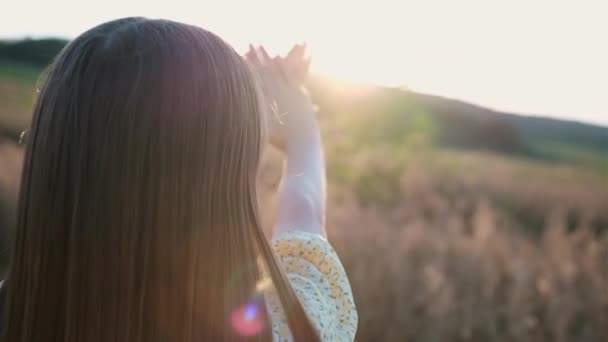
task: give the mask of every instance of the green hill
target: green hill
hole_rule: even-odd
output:
[[[318,77],[310,80],[309,87],[313,98],[320,108],[323,115],[330,121],[350,121],[349,128],[353,139],[372,142],[394,142],[406,139],[409,134],[425,135],[435,143],[452,148],[483,150],[542,160],[564,162],[608,169],[608,127],[597,126],[576,122],[499,112],[460,101],[394,88],[376,87],[335,81]],[[0,42],[0,134],[15,139],[28,122],[34,97],[36,80],[43,69],[67,42],[59,39],[45,39],[10,42]]]
[[[452,148],[482,150],[534,159],[571,163],[583,166],[598,167],[608,171],[608,127],[592,125],[578,122],[500,112],[461,101],[399,89],[366,86],[317,78],[311,82],[311,91],[323,114],[334,117],[339,116],[348,117],[347,121],[359,122],[359,128],[369,140],[394,140],[405,134],[422,133],[430,135],[438,145]]]

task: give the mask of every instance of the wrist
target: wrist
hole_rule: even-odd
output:
[[[275,134],[271,134],[269,138],[269,143],[278,150],[286,154],[301,150],[305,146],[309,146],[312,144],[317,144],[320,140],[320,133],[319,128],[313,108],[303,107],[296,110],[288,111],[276,118],[277,123],[273,123],[273,126]]]

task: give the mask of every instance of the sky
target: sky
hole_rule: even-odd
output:
[[[66,0],[40,1],[14,1],[0,13],[0,38],[41,37],[51,36],[72,38],[92,26],[111,19],[132,15],[172,19],[198,25],[216,33],[230,43],[240,52],[244,52],[249,43],[265,45],[271,53],[285,53],[293,43],[306,42],[312,59],[312,71],[339,79],[393,86],[403,86],[413,90],[454,98],[501,110],[533,115],[546,115],[608,126],[608,1],[561,0],[399,0],[348,1],[332,0],[180,1],[131,1],[127,0],[79,1]]]

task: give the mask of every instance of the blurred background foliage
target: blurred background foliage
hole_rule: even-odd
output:
[[[308,82],[311,95],[318,107],[327,160],[329,187],[327,220],[330,239],[341,256],[352,283],[360,319],[358,341],[608,341],[608,128],[575,122],[503,113],[467,103],[403,89],[345,82],[316,75]],[[15,142],[29,123],[36,85],[44,69],[66,42],[60,39],[0,42],[0,273],[4,273],[9,253],[23,151]],[[276,154],[264,159],[261,175],[263,204],[268,226],[272,220],[273,202],[282,166]]]

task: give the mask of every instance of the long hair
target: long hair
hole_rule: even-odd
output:
[[[260,226],[256,198],[256,177],[263,139],[263,109],[255,79],[243,59],[220,38],[200,28],[165,20],[126,18],[102,24],[81,35],[65,47],[50,67],[36,103],[27,143],[18,208],[16,234],[11,263],[4,286],[6,292],[2,340],[14,342],[49,341],[190,341],[271,340],[270,320],[262,296],[255,289],[266,274],[275,286],[295,341],[317,341],[317,334],[277,262]],[[231,316],[236,309],[246,304],[258,305],[264,328],[252,337],[233,327]]]

